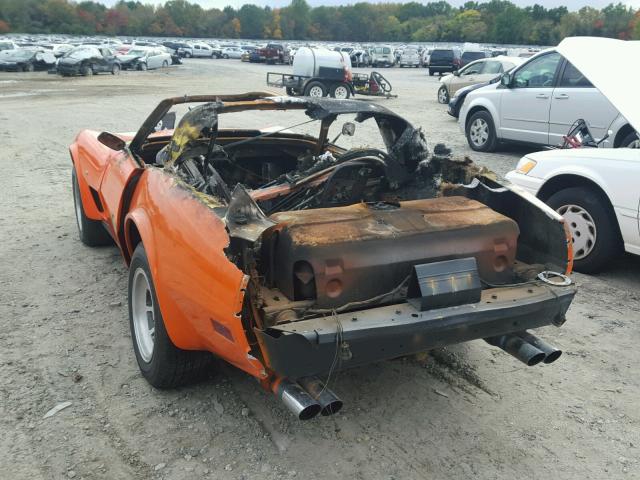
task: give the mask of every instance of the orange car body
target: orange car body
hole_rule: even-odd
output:
[[[293,102],[285,107],[277,101],[262,101],[262,94],[250,94],[240,97],[191,97],[163,102],[149,118],[144,136],[121,134],[116,136],[128,145],[119,150],[112,149],[99,140],[100,132],[83,130],[69,148],[76,174],[84,212],[89,219],[102,222],[120,250],[128,265],[138,243],[142,242],[146,251],[162,317],[171,340],[179,349],[209,351],[266,384],[280,375],[272,367],[269,351],[252,336],[247,334],[247,324],[243,319],[250,276],[232,262],[226,252],[231,240],[228,228],[223,218],[216,213],[216,199],[202,195],[173,175],[153,165],[147,165],[135,151],[143,142],[167,140],[174,130],[163,130],[149,134],[149,123],[175,103],[224,101],[224,111],[294,109],[304,109],[306,104]],[[289,186],[276,184],[251,193],[255,200],[265,200],[287,193]],[[569,247],[552,255],[568,274],[571,268],[570,242]],[[553,220],[561,230],[565,227],[559,217]],[[553,241],[562,250],[564,237]],[[311,182],[322,182],[324,177],[312,177]],[[574,292],[567,295],[569,303]]]

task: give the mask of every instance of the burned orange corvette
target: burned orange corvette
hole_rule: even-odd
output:
[[[476,339],[484,339],[529,365],[554,362],[562,352],[527,331],[547,325],[561,326],[576,291],[569,277],[573,256],[563,219],[535,198],[496,181],[492,174],[464,159],[454,159],[442,144],[430,151],[422,132],[383,106],[359,101],[250,95],[180,97],[161,101],[134,137],[86,130],[80,133],[71,147],[75,209],[81,241],[90,246],[115,242],[129,267],[129,317],[135,355],[143,375],[154,387],[169,388],[197,379],[210,368],[214,354],[256,378],[301,419],[337,412],[343,404],[319,379],[333,371]],[[228,124],[240,111],[249,120],[285,116],[292,125],[287,128],[240,129]],[[361,132],[368,133],[359,147],[349,147]],[[175,110],[185,110],[174,130]]]

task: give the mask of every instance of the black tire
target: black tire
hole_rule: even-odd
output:
[[[227,54],[223,54],[223,59],[229,59],[229,56]]]
[[[72,187],[74,203],[74,208],[79,237],[83,244],[92,247],[109,245],[113,244],[113,240],[101,222],[88,218],[85,213],[76,173],[75,168],[72,168]]]
[[[143,63],[140,63],[138,68],[139,68],[140,71],[146,71],[147,69],[148,68],[146,63],[142,62]]]
[[[348,85],[344,83],[334,84],[331,88],[330,95],[332,98],[347,99],[351,97],[351,91]]]
[[[490,113],[484,109],[473,114],[467,121],[465,132],[469,146],[475,151],[484,152],[490,152],[494,151],[498,143],[493,120]],[[480,137],[478,140],[472,138],[472,129],[479,128],[483,121],[486,126],[486,139],[482,142]],[[478,121],[480,125],[476,124]]]
[[[33,72],[34,70],[35,69],[33,64],[30,63],[25,65],[24,70],[26,72]]]
[[[192,54],[187,52],[184,54],[185,58],[191,58],[192,56]]]
[[[622,141],[619,146],[619,148],[640,148],[640,139],[637,134],[636,132],[631,132],[633,133],[628,134]]]
[[[434,72],[435,73],[432,69],[429,69],[429,76],[434,76]]]
[[[173,388],[192,383],[204,379],[211,370],[213,355],[208,352],[182,350],[176,347],[171,340],[166,330],[158,302],[148,260],[142,243],[138,243],[130,262],[128,292],[128,303],[130,327],[134,351],[141,373],[150,384],[157,388]],[[148,294],[146,298],[146,305],[152,302],[152,309],[154,324],[153,346],[150,359],[146,361],[141,354],[136,336],[136,330],[133,313],[135,306],[132,294],[135,276],[143,274],[148,282]]]
[[[112,72],[111,70],[112,75],[117,75],[119,74],[121,69],[119,64],[114,63],[114,64],[112,67]]]
[[[442,104],[448,104],[450,99],[447,87],[445,85],[441,85],[441,86],[438,91],[437,98],[438,102]]]
[[[621,250],[621,239],[619,229],[613,212],[608,200],[597,190],[587,187],[570,187],[553,194],[546,202],[550,207],[559,212],[572,205],[582,208],[591,218],[595,226],[595,241],[587,255],[582,258],[580,252],[574,249],[574,270],[584,273],[595,273],[601,271]],[[576,232],[573,223],[568,224],[575,238]]]
[[[90,65],[86,65],[81,68],[81,74],[84,76],[92,76],[94,72],[93,71],[92,67]]]
[[[291,96],[295,96],[297,95],[295,90],[291,87],[286,87],[286,91],[287,95]]]
[[[305,86],[304,93],[305,96],[311,96],[311,93],[314,93],[314,97],[318,98],[321,96],[316,94],[317,92],[321,91],[322,93],[321,97],[325,97],[327,94],[327,90],[326,86],[322,83],[318,81],[311,81]]]

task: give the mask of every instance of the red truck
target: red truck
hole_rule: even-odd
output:
[[[269,64],[277,64],[275,63],[287,64],[291,63],[290,51],[285,44],[270,43],[265,46],[257,49],[250,54],[250,62],[257,63],[265,62]]]

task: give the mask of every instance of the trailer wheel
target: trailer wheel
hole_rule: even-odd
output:
[[[291,87],[286,87],[286,91],[287,95],[292,96],[296,96],[296,94],[295,90]]]
[[[351,92],[348,86],[344,83],[334,84],[330,92],[331,97],[338,99],[346,99],[350,98]]]
[[[312,81],[307,84],[304,91],[304,96],[315,97],[323,97],[327,95],[327,90],[326,86],[322,83],[318,81]]]

